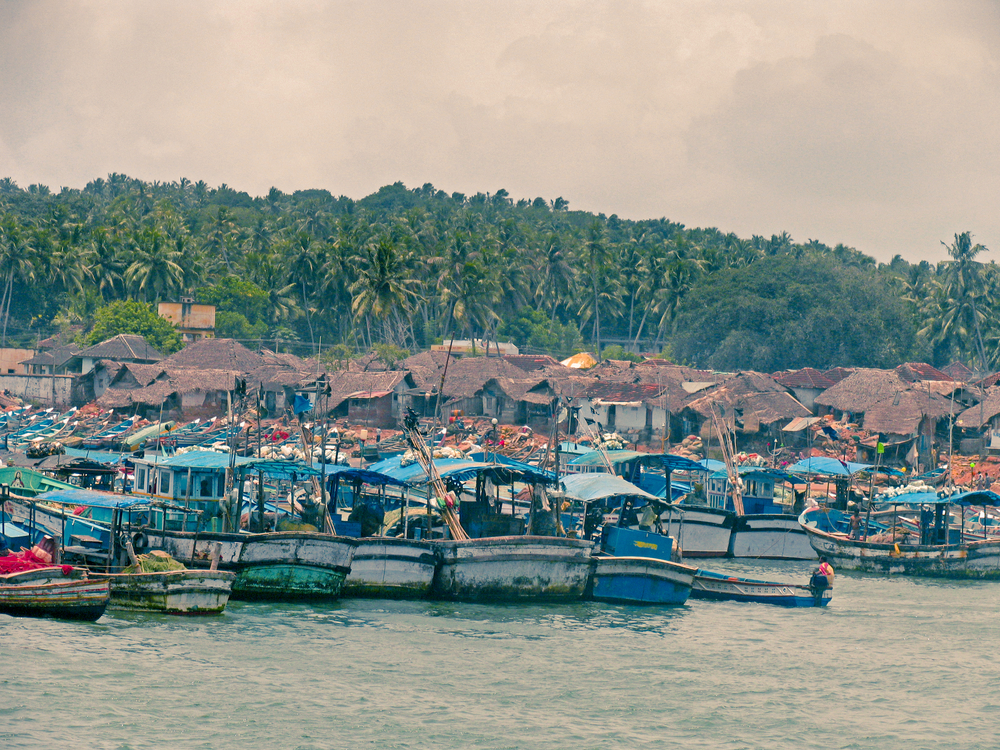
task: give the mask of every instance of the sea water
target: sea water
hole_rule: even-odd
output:
[[[350,600],[325,604],[256,604],[232,602],[223,616],[195,619],[111,611],[94,624],[0,617],[0,746],[7,748],[481,748],[485,749],[644,748],[1000,748],[1000,673],[996,657],[1000,582],[949,582],[840,573],[829,608],[791,610],[767,605],[692,601],[682,607],[631,607],[591,603],[493,606],[457,603]],[[713,568],[777,580],[806,581],[810,565],[716,563]]]

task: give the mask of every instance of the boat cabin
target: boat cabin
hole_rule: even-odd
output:
[[[740,467],[739,472],[743,485],[743,498],[744,514],[769,514],[784,513],[788,510],[775,500],[775,486],[792,478],[782,472],[760,467]],[[735,511],[732,499],[728,476],[725,470],[718,470],[709,475],[705,486],[706,498],[709,507]]]

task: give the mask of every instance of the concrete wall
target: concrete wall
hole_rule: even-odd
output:
[[[35,355],[35,351],[31,349],[7,348],[2,348],[0,351],[0,374],[24,374],[27,366],[19,364]]]
[[[74,381],[74,377],[66,375],[47,376],[35,375],[19,375],[1,374],[0,379],[0,389],[5,390],[25,400],[34,401],[47,405],[54,405],[67,406],[71,404]]]

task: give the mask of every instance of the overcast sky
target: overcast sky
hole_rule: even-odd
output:
[[[395,180],[469,194],[506,188],[513,198],[566,197],[570,207],[635,219],[660,217],[746,236],[788,231],[796,241],[843,242],[885,261],[898,253],[911,260],[944,258],[940,242],[968,229],[1000,259],[1000,2],[842,2],[622,2],[490,2],[482,0],[319,2],[3,1],[0,5],[0,175],[58,190],[116,172],[146,180],[200,179],[262,196],[273,185],[286,192],[313,187],[358,199]]]

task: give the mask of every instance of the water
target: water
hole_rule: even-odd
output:
[[[681,608],[644,608],[587,603],[549,606],[508,606],[351,600],[325,605],[265,605],[233,602],[222,618],[194,619],[114,612],[93,624],[0,617],[0,744],[6,748],[450,748],[514,749],[615,748],[991,748],[999,746],[1000,679],[993,641],[1000,601],[1000,583],[922,581],[839,574],[832,604],[824,610],[694,601]],[[806,580],[808,564],[748,565],[719,563],[713,567],[784,580]]]

